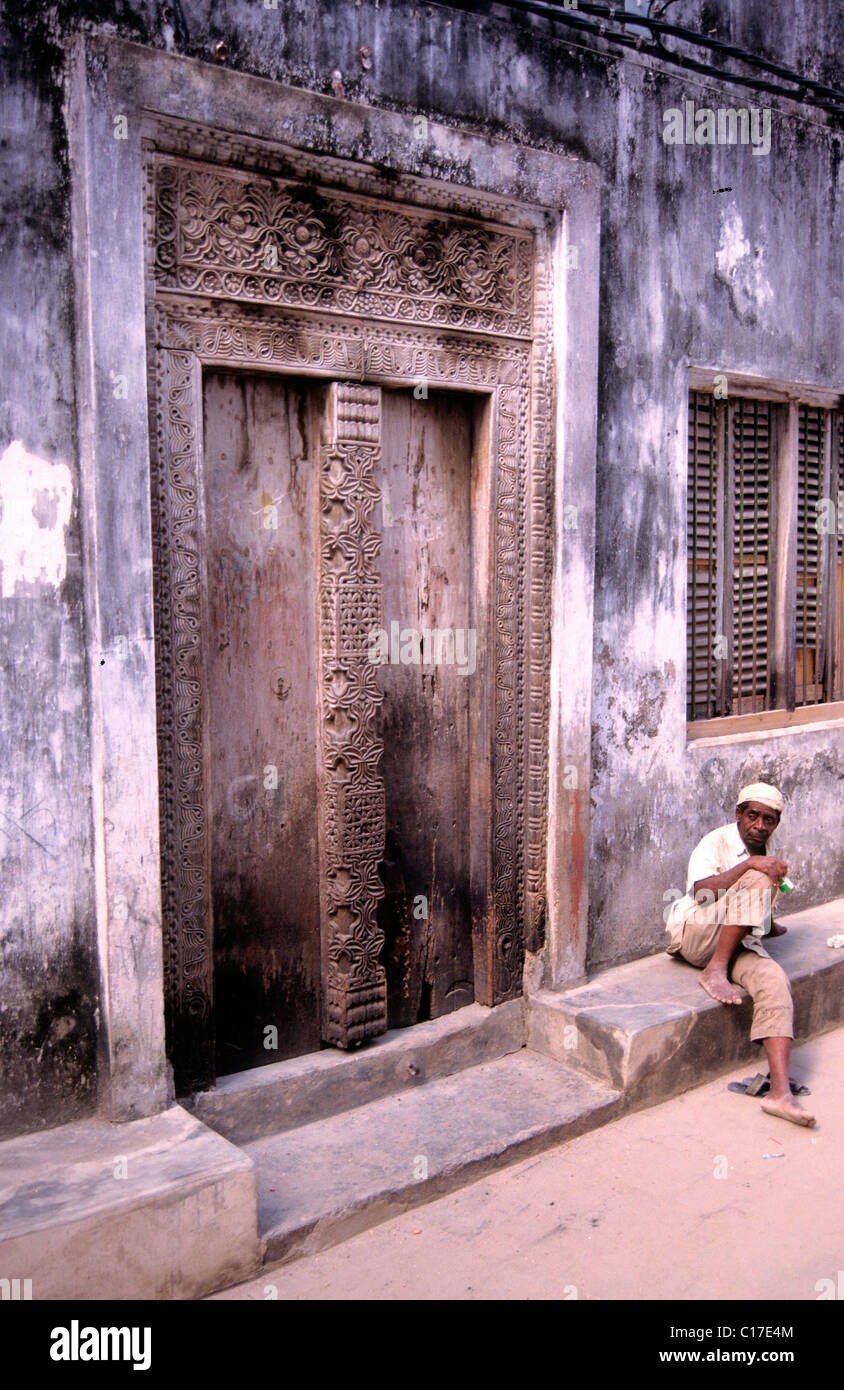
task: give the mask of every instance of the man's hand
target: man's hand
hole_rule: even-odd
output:
[[[745,868],[750,868],[767,874],[773,885],[778,887],[782,879],[787,873],[787,863],[775,856],[754,855],[749,857],[745,864]]]

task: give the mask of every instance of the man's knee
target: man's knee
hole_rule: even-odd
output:
[[[742,886],[751,887],[773,888],[771,880],[768,874],[763,871],[755,869],[747,869],[736,882],[734,889]]]
[[[748,870],[725,895],[725,905],[724,918],[726,924],[735,925],[761,926],[770,920],[771,907],[777,891],[766,873],[756,870]]]
[[[769,957],[755,954],[755,961],[747,963],[741,972],[743,979],[736,981],[742,984],[754,999],[761,996],[774,1000],[791,1000],[790,980],[786,973],[778,963]]]

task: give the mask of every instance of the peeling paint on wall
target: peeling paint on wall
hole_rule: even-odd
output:
[[[721,214],[720,238],[716,258],[716,277],[728,289],[733,310],[742,322],[753,323],[773,299],[773,292],[764,269],[764,249],[760,246],[752,246],[745,234],[741,216],[733,202]]]
[[[1,594],[4,599],[18,596],[21,588],[31,596],[38,596],[46,584],[57,588],[64,580],[67,566],[66,531],[71,515],[72,487],[70,468],[64,463],[52,463],[28,452],[21,441],[13,441],[0,458],[0,558]]]

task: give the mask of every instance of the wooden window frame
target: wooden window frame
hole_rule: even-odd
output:
[[[844,414],[839,393],[778,382],[761,382],[708,369],[690,370],[688,391],[713,394],[716,380],[727,376],[727,393],[715,420],[716,466],[719,484],[729,482],[719,513],[716,562],[717,611],[724,614],[728,656],[718,680],[719,699],[726,712],[709,718],[687,720],[688,741],[794,728],[844,718],[844,640],[844,592],[840,526],[820,535],[818,554],[817,658],[815,675],[826,687],[827,699],[798,703],[797,656],[797,549],[800,407],[821,408],[825,418],[823,450],[820,462],[820,497],[831,497],[834,509],[844,488]],[[768,708],[738,714],[732,709],[734,637],[732,603],[733,584],[727,582],[734,564],[736,484],[732,401],[737,397],[771,402],[770,454],[771,458],[769,571]],[[692,460],[689,453],[687,479],[690,485]]]

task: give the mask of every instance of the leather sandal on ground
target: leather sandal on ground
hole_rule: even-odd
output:
[[[740,1082],[736,1081],[727,1084],[727,1090],[756,1097],[769,1094],[770,1088],[770,1074],[757,1073],[754,1077],[746,1079]],[[789,1083],[792,1094],[796,1096],[811,1095],[811,1089],[789,1077]]]

